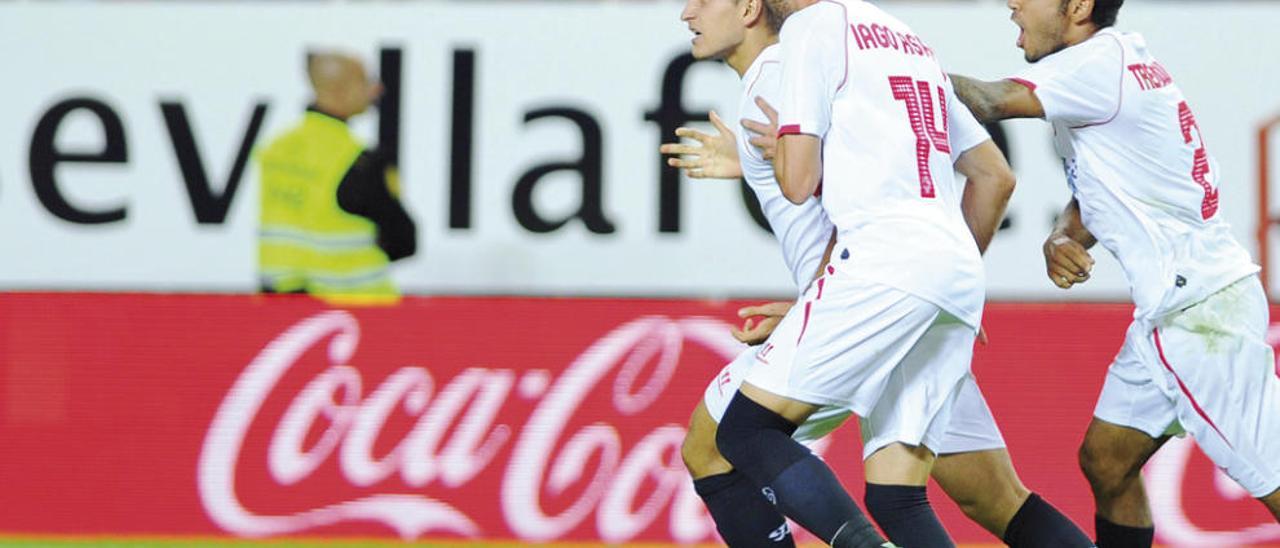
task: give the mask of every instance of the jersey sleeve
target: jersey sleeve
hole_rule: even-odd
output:
[[[845,16],[838,6],[828,3],[820,3],[794,13],[784,25],[781,40],[782,78],[777,108],[779,115],[779,136],[802,133],[822,137],[831,124],[831,106],[836,94],[847,79],[847,54],[844,24]]]
[[[1031,88],[1043,106],[1045,119],[1050,122],[1062,122],[1074,126],[1100,123],[1110,120],[1120,108],[1122,79],[1124,71],[1123,49],[1118,39],[1106,33],[1100,33],[1087,41],[1042,59],[1011,80]]]
[[[947,99],[948,137],[953,163],[966,151],[990,139],[989,133],[976,119],[966,105],[958,99],[950,85],[946,85]]]

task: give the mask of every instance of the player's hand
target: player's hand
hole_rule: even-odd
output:
[[[1047,274],[1052,282],[1060,288],[1067,289],[1076,284],[1083,283],[1089,279],[1094,260],[1083,245],[1062,234],[1052,234],[1046,242],[1043,247],[1047,270]]]
[[[767,117],[767,123],[750,120],[744,118],[741,123],[753,136],[747,141],[761,150],[764,159],[770,161],[774,159],[776,149],[778,124],[777,126],[778,115],[768,102],[757,96],[754,101]]]
[[[659,149],[662,154],[672,156],[667,159],[667,165],[684,170],[687,177],[697,179],[706,178],[735,179],[743,176],[739,161],[735,135],[723,122],[714,110],[710,114],[710,121],[717,131],[717,135],[710,135],[688,127],[681,127],[675,130],[675,136],[696,141],[696,145],[683,142],[662,144]]]
[[[738,317],[745,319],[742,328],[732,328],[731,333],[738,340],[749,345],[755,345],[764,342],[771,334],[782,319],[790,309],[793,303],[789,301],[781,301],[745,307],[738,311]]]

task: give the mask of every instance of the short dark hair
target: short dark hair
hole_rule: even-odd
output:
[[[1091,16],[1091,20],[1097,27],[1102,28],[1110,27],[1115,24],[1119,10],[1123,4],[1124,0],[1094,0],[1094,5]]]
[[[770,1],[761,0],[763,13],[767,25],[775,34],[779,32],[785,20],[785,14],[780,13],[774,9]]]

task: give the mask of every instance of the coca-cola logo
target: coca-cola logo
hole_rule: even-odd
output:
[[[1205,510],[1208,505],[1235,504],[1262,507],[1244,489],[1221,470],[1206,463],[1193,464],[1194,442],[1190,437],[1172,439],[1153,457],[1144,470],[1144,477],[1156,530],[1162,542],[1178,546],[1237,546],[1272,543],[1280,540],[1280,524],[1265,518],[1252,525],[1238,526],[1229,529],[1217,530],[1199,525],[1194,520],[1196,510]],[[1188,489],[1188,483],[1199,478],[1189,476],[1211,474],[1211,489]],[[1188,500],[1185,493],[1201,492],[1199,500]],[[1217,501],[1207,500],[1209,492]]]
[[[677,541],[699,541],[715,534],[678,456],[685,429],[679,424],[656,425],[635,443],[624,445],[610,417],[635,416],[651,408],[670,384],[690,342],[727,361],[741,350],[722,321],[704,318],[641,317],[617,327],[581,352],[558,376],[544,369],[464,369],[438,389],[430,369],[411,365],[398,368],[366,396],[362,371],[352,360],[362,339],[359,322],[346,311],[327,311],[302,320],[271,341],[246,367],[224,398],[204,439],[197,472],[200,499],[211,520],[230,533],[254,537],[292,533],[348,521],[380,522],[408,540],[430,533],[468,536],[512,534],[525,540],[559,539],[594,515],[598,537],[614,543],[631,539],[670,509],[669,535]],[[481,517],[440,496],[400,492],[365,492],[347,500],[317,501],[314,506],[287,513],[254,511],[237,491],[237,472],[247,461],[266,468],[278,489],[300,484],[335,460],[343,482],[358,490],[373,490],[392,475],[412,489],[464,487],[481,475],[501,474],[500,492],[490,507],[499,507],[508,532],[483,530]],[[328,365],[295,393],[281,393],[280,382],[306,353],[323,349]],[[283,398],[289,402],[271,432],[266,455],[246,452],[246,436],[261,425],[264,403]],[[392,414],[415,417],[411,430],[388,451],[376,457],[374,447]],[[512,397],[537,403],[522,425],[498,424],[504,404]],[[576,484],[576,499],[552,511],[544,508],[544,497]],[[586,396],[606,391],[611,409],[583,409]],[[572,430],[570,418],[581,413],[601,418]],[[511,456],[503,463],[496,458],[507,450]]]
[[[728,324],[710,318],[639,317],[556,353],[556,360],[496,362],[472,367],[456,364],[413,365],[414,357],[372,361],[361,347],[361,324],[351,313],[330,310],[298,321],[257,352],[223,397],[204,439],[197,470],[199,498],[206,513],[223,530],[242,536],[280,535],[345,524],[378,524],[409,540],[428,534],[530,540],[571,539],[622,542],[638,538],[696,542],[714,538],[714,527],[692,489],[678,454],[690,401],[674,405],[662,394],[683,383],[701,391],[715,366],[735,356],[742,347],[727,335]],[[1261,506],[1193,449],[1191,440],[1174,439],[1154,457],[1144,473],[1160,541],[1178,545],[1233,545],[1280,541],[1280,526],[1258,512]],[[287,505],[263,503],[262,492],[300,491]],[[1269,342],[1280,340],[1280,328],[1272,327]],[[700,359],[692,374],[681,369]],[[482,493],[463,501],[460,492]]]

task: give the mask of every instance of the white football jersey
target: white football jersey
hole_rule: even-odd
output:
[[[799,291],[803,291],[815,276],[834,228],[817,199],[812,197],[798,206],[786,199],[777,183],[771,162],[763,158],[761,150],[749,143],[750,133],[742,130],[740,121],[734,127],[739,129],[737,143],[740,162],[745,179],[757,198],[774,235],[780,245],[784,262],[791,273]],[[777,105],[777,97],[780,80],[780,50],[776,44],[763,50],[743,75],[739,109],[739,118],[767,123],[768,118],[754,102],[758,95],[772,105]]]
[[[782,79],[779,103],[779,135],[802,133],[821,137],[823,160],[821,198],[824,208],[839,231],[840,250],[849,249],[851,263],[862,278],[905,291],[932,302],[976,328],[980,321],[984,297],[984,271],[978,249],[964,221],[960,205],[962,193],[952,171],[953,151],[948,133],[952,113],[962,109],[932,49],[901,22],[871,4],[858,0],[825,0],[790,15],[782,29]]]
[[[786,199],[777,183],[771,162],[763,157],[761,150],[747,142],[751,135],[739,129],[738,152],[744,177],[760,203],[762,211],[780,245],[783,258],[799,290],[803,292],[815,275],[832,232],[833,226],[817,198],[811,198],[797,206]],[[781,79],[780,46],[772,45],[763,50],[743,75],[743,85],[739,103],[740,121],[735,127],[741,128],[741,120],[767,121],[767,117],[755,103],[756,96],[762,98],[771,105],[777,105]],[[956,108],[948,110],[951,147],[957,158],[963,152],[989,139],[989,135],[963,104],[957,101]]]
[[[1101,30],[1086,41],[1040,59],[1014,80],[1030,87],[1043,105],[1046,120],[1054,126],[1056,148],[1063,158],[1067,181],[1079,204],[1084,225],[1118,260],[1125,272],[1136,307],[1135,319],[1154,319],[1185,308],[1257,270],[1248,252],[1233,238],[1219,211],[1218,171],[1190,107],[1167,70],[1151,56],[1141,35],[1108,29]]]

